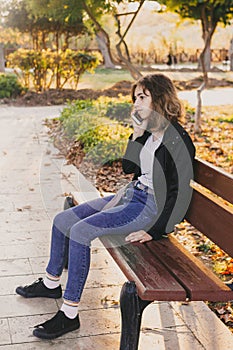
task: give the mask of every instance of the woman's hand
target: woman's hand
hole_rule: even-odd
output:
[[[134,128],[133,136],[132,140],[134,141],[137,137],[139,137],[143,135],[145,130],[147,129],[148,121],[148,119],[144,119],[140,125],[137,125],[135,121],[133,120],[132,119],[133,130]]]
[[[153,237],[143,230],[138,230],[140,231],[133,232],[128,235],[125,239],[125,241],[130,242],[137,242],[144,243],[153,239]]]

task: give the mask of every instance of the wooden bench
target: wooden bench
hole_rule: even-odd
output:
[[[172,234],[158,241],[151,241],[144,244],[136,243],[126,243],[122,237],[106,236],[100,239],[103,244],[125,275],[128,280],[122,287],[120,301],[122,319],[121,340],[120,350],[134,350],[138,349],[141,319],[143,311],[147,305],[154,301],[228,301],[233,300],[233,292],[230,285],[224,283],[197,258],[184,248]],[[185,219],[233,258],[233,208],[230,204],[233,198],[233,176],[210,164],[199,159],[195,159],[195,182],[191,184],[194,189],[191,204]]]

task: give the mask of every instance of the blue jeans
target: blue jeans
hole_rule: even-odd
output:
[[[103,198],[99,198],[79,205],[66,210],[58,214],[54,219],[52,230],[52,234],[50,258],[46,271],[53,276],[60,276],[63,271],[67,249],[69,249],[69,257],[68,278],[64,295],[64,299],[74,302],[79,302],[82,294],[89,270],[90,264],[90,251],[91,241],[98,237],[105,235],[127,235],[135,231],[148,228],[154,223],[157,212],[157,207],[153,195],[142,190],[134,188],[132,183],[128,187],[117,206],[104,210],[103,209],[107,202],[111,200],[114,196],[110,196]]]

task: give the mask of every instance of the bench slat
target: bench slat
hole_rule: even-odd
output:
[[[213,202],[203,194],[198,191],[194,190],[189,210],[186,216],[186,219],[206,236],[215,243],[228,254],[233,257],[233,214],[221,207],[217,204]]]
[[[158,241],[152,241],[147,243],[149,248],[170,272],[186,289],[190,300],[226,301],[233,300],[233,291],[228,287],[211,271],[200,261],[183,247],[176,239],[170,235],[167,239],[163,239]]]
[[[130,243],[126,244],[124,238],[113,236],[107,236],[99,238],[129,281],[134,281],[136,284],[139,296],[144,300],[150,300],[167,301],[171,300],[176,301],[184,301],[187,297],[186,291],[184,289],[167,270],[154,255],[150,251],[146,245],[138,243]]]
[[[233,176],[220,169],[209,163],[199,159],[195,159],[195,181],[213,192],[224,199],[232,203],[233,199],[233,188],[232,184],[233,180]]]

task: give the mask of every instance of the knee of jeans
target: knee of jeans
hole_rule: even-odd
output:
[[[85,230],[82,224],[79,223],[73,226],[72,227],[70,231],[70,239],[75,241],[80,244],[84,245],[89,246],[91,245],[92,237],[87,230],[87,229]]]
[[[63,212],[61,212],[57,214],[56,215],[53,220],[53,224],[60,232],[65,233],[67,229],[65,224],[66,222],[65,217],[64,219],[64,215],[65,211]]]

